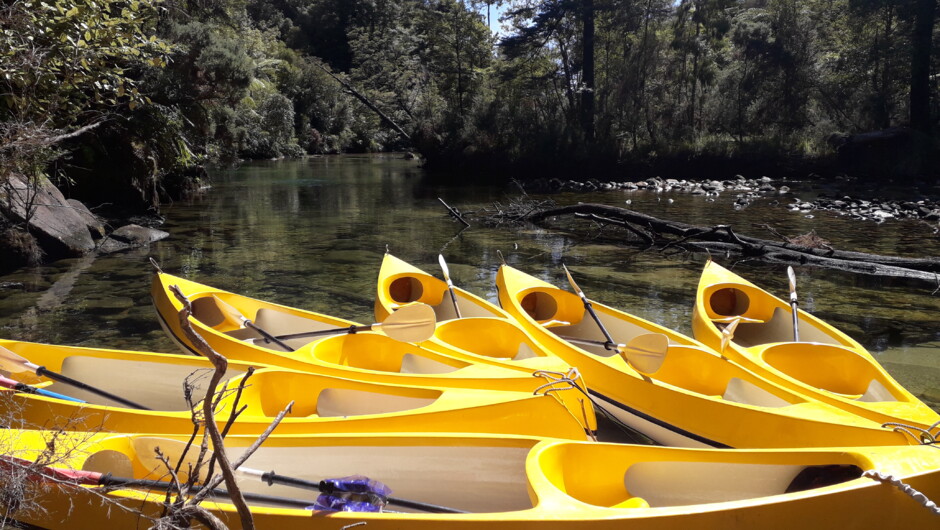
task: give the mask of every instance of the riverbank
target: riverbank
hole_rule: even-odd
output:
[[[24,266],[36,266],[63,258],[80,257],[92,254],[107,254],[147,245],[168,237],[169,233],[155,228],[162,222],[158,217],[106,218],[96,215],[81,201],[66,198],[58,188],[46,179],[31,181],[17,175],[10,175],[4,185],[0,213],[0,273],[9,272]]]
[[[605,191],[626,193],[647,191],[659,194],[683,193],[712,197],[729,194],[734,197],[733,208],[740,209],[756,204],[785,207],[789,210],[811,215],[815,210],[830,211],[857,220],[880,222],[890,219],[917,220],[932,223],[940,222],[940,185],[924,181],[909,183],[903,187],[859,182],[859,178],[842,175],[828,181],[816,175],[801,180],[791,179],[775,180],[767,176],[749,179],[737,174],[733,179],[719,180],[693,180],[656,177],[637,181],[600,181],[594,178],[583,181],[555,179],[537,179],[520,183],[524,190],[532,193],[595,192]],[[627,206],[633,202],[629,199],[625,199]],[[815,199],[806,197],[815,193]]]

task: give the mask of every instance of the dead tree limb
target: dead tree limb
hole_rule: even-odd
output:
[[[203,401],[204,428],[209,434],[214,448],[214,457],[218,462],[232,501],[240,517],[241,527],[245,530],[251,530],[255,528],[253,518],[249,507],[241,492],[235,476],[234,470],[227,456],[224,446],[224,440],[214,420],[213,399],[217,387],[227,371],[227,359],[213,350],[198,333],[193,330],[188,320],[192,313],[189,301],[176,285],[170,287],[183,306],[179,313],[179,318],[182,328],[190,342],[196,347],[199,352],[210,360],[215,368],[207,388],[206,397]]]
[[[386,123],[403,137],[410,142],[412,138],[395,121],[381,110],[370,100],[353,87],[351,84],[335,74],[331,69],[317,61],[311,61],[319,68],[336,81],[353,96],[363,103],[371,110],[379,116],[382,121]]]
[[[442,198],[438,197],[438,199],[441,203],[448,211],[453,218],[465,225],[465,227],[471,227],[470,223],[466,221],[460,212],[446,203]]]
[[[940,259],[907,258],[837,250],[830,247],[812,248],[791,243],[794,238],[786,238],[782,241],[767,240],[738,234],[728,225],[719,225],[712,227],[697,226],[675,221],[661,219],[628,209],[598,204],[584,203],[562,207],[541,209],[528,215],[527,220],[543,226],[550,219],[566,216],[585,217],[619,225],[638,235],[636,227],[641,225],[655,242],[663,245],[662,250],[679,247],[691,251],[738,253],[768,261],[792,264],[811,265],[870,275],[888,276],[940,283]],[[641,236],[644,241],[648,243],[648,239]]]

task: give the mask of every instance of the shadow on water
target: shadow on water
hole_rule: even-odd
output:
[[[554,284],[566,284],[559,264],[565,260],[589,296],[689,334],[690,310],[704,256],[677,255],[669,257],[599,240],[584,239],[531,227],[491,229],[476,225],[467,231],[448,217],[437,196],[463,210],[485,207],[517,193],[515,189],[461,186],[435,187],[424,183],[417,163],[391,155],[360,155],[250,164],[235,170],[215,172],[213,189],[195,199],[166,206],[163,211],[171,237],[148,248],[92,259],[66,260],[0,277],[0,337],[44,342],[171,352],[175,349],[160,329],[149,300],[150,255],[168,272],[247,295],[371,323],[376,274],[387,244],[393,254],[438,274],[437,255],[444,247],[453,280],[462,287],[496,301],[494,278],[500,249],[511,263]],[[811,268],[798,269],[802,307],[840,327],[873,351],[888,370],[915,394],[940,409],[940,323],[935,285],[916,285]],[[940,243],[928,228],[915,223],[889,222],[880,224],[852,221],[820,212],[811,217],[786,210],[783,197],[765,198],[742,210],[733,210],[731,194],[710,202],[706,198],[679,194],[664,195],[646,192],[613,192],[597,194],[563,194],[550,197],[559,203],[590,202],[629,206],[641,212],[695,224],[732,224],[739,233],[770,237],[761,224],[768,223],[784,234],[795,235],[814,229],[837,248],[904,255],[939,255]],[[715,256],[716,260],[780,296],[787,290],[785,267]]]

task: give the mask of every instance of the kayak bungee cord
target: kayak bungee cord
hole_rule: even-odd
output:
[[[900,479],[892,475],[880,472],[876,470],[866,470],[862,476],[886,484],[892,485],[902,492],[906,494],[930,511],[935,515],[940,516],[940,507],[921,492],[900,480]]]
[[[533,372],[532,376],[545,378],[549,382],[538,387],[533,393],[537,394],[543,389],[548,387],[544,394],[560,390],[566,390],[569,388],[563,388],[557,389],[552,387],[560,383],[567,383],[584,394],[593,405],[595,409],[601,412],[603,416],[631,439],[640,442],[647,443],[654,442],[647,437],[618,418],[611,412],[591,398],[590,394],[574,380],[581,377],[576,367],[572,367],[568,373],[557,372],[545,370],[540,370]]]

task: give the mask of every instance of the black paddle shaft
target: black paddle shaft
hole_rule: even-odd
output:
[[[103,474],[97,483],[103,486],[121,486],[135,488],[157,489],[163,491],[175,489],[175,485],[169,482],[119,477],[115,477],[108,474]],[[242,496],[249,501],[263,502],[301,508],[310,507],[314,501],[247,492],[243,492]],[[230,498],[229,492],[222,488],[211,489],[211,496],[216,497],[225,497]],[[194,485],[189,489],[189,493],[195,494],[202,490],[204,486]]]
[[[310,489],[315,489],[328,494],[333,493],[335,490],[331,484],[325,481],[316,482],[277,474],[274,471],[266,472],[261,476],[261,480],[269,485],[276,483]],[[459,514],[468,512],[438,505],[388,496],[385,500],[390,504],[415,509],[430,513],[448,513]]]
[[[151,410],[151,409],[106,391],[57,373],[50,371],[43,366],[38,366],[35,371],[37,376],[43,376],[48,378],[98,395],[117,402],[129,407],[141,410]]]
[[[616,349],[617,344],[612,337],[595,312],[592,305],[588,299],[582,294],[581,298],[584,306],[600,329],[607,341],[604,345],[605,349],[609,350]]]
[[[273,335],[259,327],[249,320],[246,319],[244,322],[246,326],[258,332],[266,341],[273,342],[284,348],[289,352],[293,352],[296,350],[285,343],[281,339],[285,337],[277,337]]]

